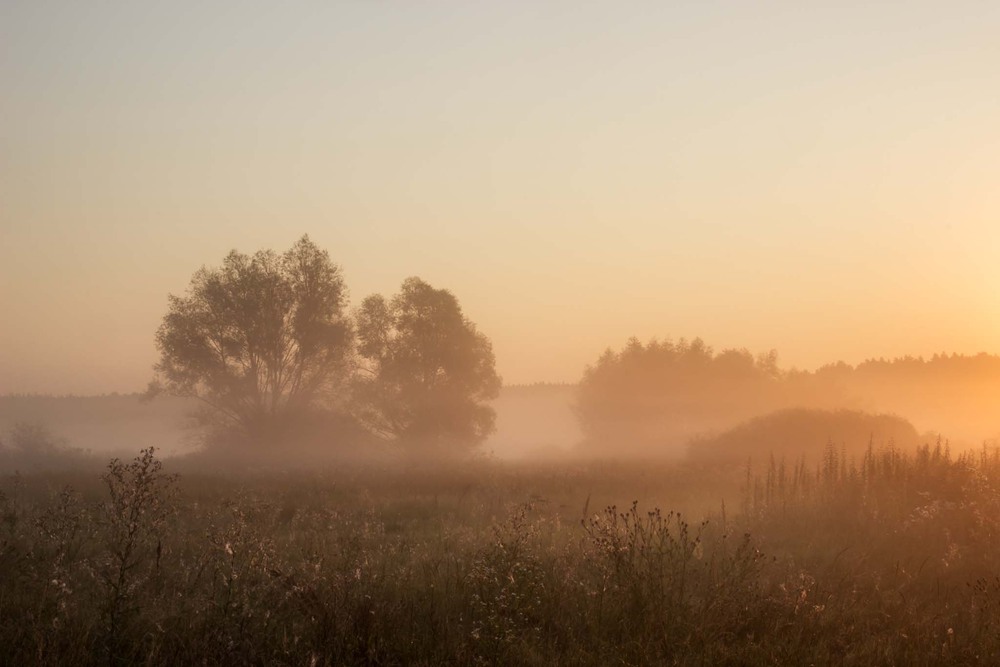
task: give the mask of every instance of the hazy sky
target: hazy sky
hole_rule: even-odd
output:
[[[411,274],[453,291],[481,330],[491,337],[506,382],[571,381],[607,346],[619,347],[629,338],[701,336],[716,347],[778,348],[783,364],[810,368],[827,361],[943,351],[1000,351],[1000,2],[815,3],[811,2],[362,2],[26,2],[0,1],[0,392],[127,392],[143,388],[156,358],[153,339],[170,292],[181,293],[198,267],[219,263],[228,250],[285,249],[306,232],[343,267],[355,304],[371,292],[391,293]]]

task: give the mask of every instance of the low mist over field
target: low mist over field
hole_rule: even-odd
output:
[[[83,3],[13,0],[0,6],[0,665],[994,665],[1000,663],[1000,130],[1000,5],[966,0],[949,3],[468,3]]]
[[[893,444],[906,450],[941,439],[958,451],[996,443],[1000,430],[1000,356],[935,355],[929,359],[870,360],[854,368],[842,363],[826,365],[813,372],[780,369],[773,355],[754,356],[742,349],[716,352],[697,339],[693,342],[633,342],[617,353],[606,353],[587,370],[580,384],[541,384],[503,387],[486,405],[495,412],[495,428],[472,453],[507,461],[577,460],[616,458],[683,460],[728,459],[765,461],[770,456],[816,460],[828,444],[857,453],[871,445]],[[97,455],[133,453],[141,446],[154,446],[166,457],[189,456],[213,448],[197,417],[200,405],[195,398],[165,397],[152,400],[141,394],[84,397],[23,395],[0,397],[0,429],[10,430],[20,425],[40,426],[54,438]],[[333,432],[324,433],[322,425],[307,435],[310,462],[325,449],[329,464],[364,460],[366,445],[380,462],[401,457],[405,444],[387,449]],[[271,463],[280,467],[296,467],[295,454],[304,452],[295,435],[273,444],[278,455]],[[239,452],[228,451],[229,463],[239,462]]]
[[[196,401],[179,397],[145,402],[139,394],[82,397],[25,395],[0,397],[0,432],[8,431],[20,423],[43,425],[52,435],[96,454],[135,453],[140,446],[154,446],[166,457],[180,456],[201,448],[197,430],[192,428],[191,414],[197,410]],[[497,413],[497,430],[482,444],[482,450],[502,459],[519,459],[566,454],[577,445],[582,435],[573,412],[574,387],[570,385],[506,386],[492,404]]]

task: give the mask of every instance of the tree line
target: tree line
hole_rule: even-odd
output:
[[[197,417],[212,444],[237,444],[244,448],[271,449],[293,443],[309,426],[348,441],[374,437],[423,451],[452,451],[473,446],[486,438],[494,428],[495,412],[486,402],[497,396],[501,383],[490,341],[463,313],[456,296],[412,276],[392,298],[372,294],[351,311],[342,269],[305,235],[284,254],[265,249],[249,255],[232,250],[220,266],[196,271],[184,295],[169,295],[168,309],[154,338],[160,356],[147,395],[151,398],[161,393],[197,399],[202,407]]]
[[[629,341],[620,351],[608,350],[585,371],[577,391],[576,411],[588,446],[596,449],[630,447],[640,452],[680,446],[696,436],[727,429],[764,414],[790,408],[833,410],[847,409],[891,413],[910,418],[924,429],[932,429],[972,445],[1000,434],[1000,356],[987,354],[970,355],[940,354],[930,358],[910,357],[868,360],[855,366],[838,361],[813,371],[780,368],[776,351],[755,355],[745,349],[714,350],[700,339],[675,341]]]

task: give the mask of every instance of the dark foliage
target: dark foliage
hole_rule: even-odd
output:
[[[284,477],[169,477],[149,450],[132,462],[111,461],[100,485],[82,475],[73,479],[79,488],[53,492],[53,476],[0,477],[0,664],[309,664],[313,665],[490,664],[691,664],[992,664],[1000,647],[1000,587],[997,583],[1000,452],[990,451],[954,458],[940,445],[905,454],[889,447],[847,462],[833,448],[815,468],[777,463],[741,489],[725,477],[674,464],[531,468],[477,464],[407,472],[377,471]],[[696,522],[652,504],[622,501],[639,488],[665,502],[683,502],[693,491],[743,501],[739,512],[716,511]]]
[[[452,452],[481,442],[494,430],[494,409],[485,402],[498,396],[501,381],[495,370],[495,361],[490,342],[463,314],[457,299],[449,291],[434,288],[416,277],[404,281],[401,292],[390,301],[378,295],[367,298],[358,311],[359,353],[367,364],[357,381],[357,400],[363,420],[373,431],[424,453],[429,451]]]
[[[220,268],[197,271],[185,296],[171,296],[168,312],[155,338],[161,356],[151,394],[161,390],[175,395],[196,398],[205,405],[204,420],[228,433],[238,431],[249,440],[267,443],[278,442],[288,425],[310,410],[335,407],[349,376],[353,329],[344,314],[347,296],[340,269],[330,261],[328,254],[304,237],[283,255],[263,250],[251,256],[232,251]]]

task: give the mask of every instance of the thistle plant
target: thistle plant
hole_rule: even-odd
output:
[[[143,450],[132,462],[126,463],[117,458],[111,460],[102,478],[108,492],[108,499],[98,507],[106,542],[106,555],[98,564],[98,574],[105,590],[104,615],[106,637],[105,646],[110,664],[117,663],[126,658],[118,654],[119,640],[134,608],[138,590],[159,570],[163,551],[162,536],[164,525],[172,511],[176,476],[163,473],[161,461],[156,458],[154,447]]]

